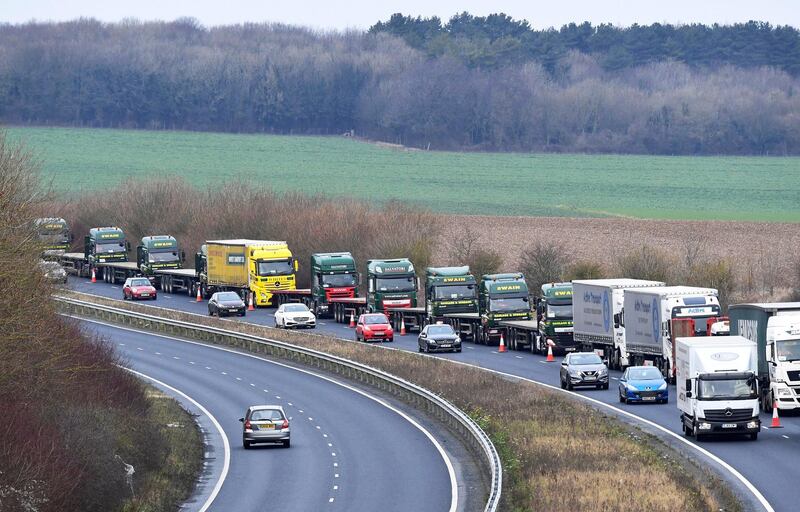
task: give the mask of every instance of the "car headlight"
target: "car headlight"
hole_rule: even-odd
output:
[[[457,336],[454,341],[456,343],[461,343],[461,341],[460,337]]]
[[[637,388],[630,384],[626,384],[626,389],[629,391],[636,392],[640,391]]]
[[[667,384],[665,380],[658,388],[659,391],[666,390],[667,388]]]
[[[607,368],[602,368],[598,371],[598,375],[606,375],[608,372]]]

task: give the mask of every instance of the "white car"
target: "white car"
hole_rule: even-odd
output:
[[[309,328],[316,328],[316,318],[306,305],[299,303],[290,303],[288,304],[282,304],[277,310],[274,315],[275,319],[275,327],[286,328],[298,328],[302,327]]]

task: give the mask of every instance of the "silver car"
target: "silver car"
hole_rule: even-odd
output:
[[[560,380],[561,388],[570,390],[577,386],[592,386],[598,389],[609,389],[609,378],[607,365],[595,352],[575,352],[566,355],[561,365],[560,374]]]
[[[253,443],[280,443],[286,448],[290,447],[290,427],[288,418],[280,405],[255,405],[248,408],[244,417],[238,420],[243,423],[243,449],[249,449]]]

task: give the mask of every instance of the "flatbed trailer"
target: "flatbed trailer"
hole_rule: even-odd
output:
[[[404,308],[386,308],[385,311],[395,331],[399,333],[403,322],[407,331],[415,331],[420,332],[424,326],[428,323],[427,311],[425,307],[406,307]]]
[[[329,303],[333,310],[333,316],[335,321],[339,323],[349,323],[352,315],[356,320],[362,314],[367,312],[366,297],[355,297],[353,298],[332,298]]]
[[[311,289],[295,289],[293,290],[276,290],[272,292],[275,307],[278,307],[283,304],[292,303],[302,303],[311,309],[313,300]]]
[[[499,327],[505,329],[504,336],[504,341],[509,350],[521,350],[524,346],[533,352],[537,335],[539,334],[539,325],[537,320],[510,320],[508,321],[499,321]]]
[[[105,282],[114,284],[119,283],[124,283],[127,278],[142,275],[137,263],[128,261],[130,262],[116,262],[96,263],[95,266],[98,270],[97,279],[101,279]]]
[[[452,313],[444,316],[444,321],[452,326],[455,331],[463,341],[469,341],[477,343],[482,341],[481,319],[479,313]]]
[[[67,252],[57,256],[57,259],[64,269],[69,273],[75,274],[80,277],[90,277],[91,273],[91,269],[89,268],[89,264],[84,253]]]
[[[154,270],[154,274],[160,277],[160,285],[162,290],[166,293],[172,294],[177,292],[184,291],[190,296],[195,296],[199,281],[199,277],[194,269],[185,269],[160,269]]]

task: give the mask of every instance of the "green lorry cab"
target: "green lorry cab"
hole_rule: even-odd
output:
[[[146,236],[142,238],[140,243],[137,247],[137,264],[143,275],[151,276],[155,270],[166,269],[177,269],[182,268],[183,261],[185,261],[185,253],[179,250],[179,246],[177,241],[174,237],[167,235],[157,235],[153,236]]]
[[[535,349],[542,353],[546,353],[548,342],[557,349],[565,351],[572,351],[577,348],[573,338],[573,319],[572,304],[573,288],[571,282],[562,282],[560,283],[547,283],[542,285],[541,294],[537,299],[536,308],[539,331]]]
[[[409,259],[369,260],[367,266],[368,283],[367,308],[369,312],[383,311],[387,308],[405,308],[417,306],[417,292],[418,284],[413,264]]]
[[[119,262],[124,262],[128,261],[128,252],[130,249],[130,245],[125,236],[124,232],[119,227],[99,227],[97,228],[91,228],[88,235],[84,238],[84,253],[86,261],[92,266],[98,263]]]
[[[427,267],[426,272],[425,294],[426,304],[426,313],[429,322],[440,320],[447,314],[460,313],[478,313],[478,297],[477,282],[467,265],[459,267]]]
[[[343,298],[355,298],[358,294],[359,279],[354,258],[349,252],[340,252],[338,253],[315,253],[311,255],[310,268],[310,283],[312,299],[311,308],[317,316],[328,313],[330,299]]]
[[[73,237],[69,229],[68,223],[62,218],[49,217],[36,219],[34,223],[37,235],[42,248],[42,254],[44,257],[62,254],[69,250]]]
[[[522,273],[506,273],[504,274],[491,274],[482,276],[479,297],[479,306],[482,323],[485,333],[489,335],[499,335],[499,330],[495,332],[499,321],[508,320],[531,320],[531,308],[528,287]]]

